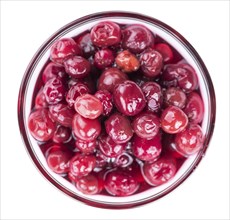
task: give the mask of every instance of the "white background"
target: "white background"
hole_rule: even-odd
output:
[[[1,210],[1,219],[121,219],[225,219],[229,219],[229,1],[193,1],[189,2],[177,1],[119,1],[115,2],[109,1],[40,1],[36,2],[5,1],[1,3]],[[124,10],[138,12],[155,17],[170,25],[178,31],[194,46],[201,56],[210,72],[215,88],[217,100],[217,114],[215,130],[211,143],[206,155],[196,170],[184,183],[171,193],[158,201],[141,207],[128,210],[107,210],[90,207],[68,197],[51,185],[39,172],[33,164],[29,157],[21,140],[17,122],[17,99],[19,86],[25,70],[34,53],[45,40],[58,29],[70,21],[85,15],[104,10]]]

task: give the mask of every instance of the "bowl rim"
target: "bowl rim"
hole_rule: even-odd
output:
[[[134,207],[148,203],[152,202],[164,196],[169,193],[176,188],[187,179],[194,170],[198,165],[202,159],[208,147],[210,141],[213,134],[215,122],[216,112],[216,102],[215,93],[212,81],[208,71],[203,61],[200,56],[189,42],[178,32],[163,22],[155,18],[139,13],[135,12],[119,11],[103,11],[96,13],[90,14],[79,18],[65,25],[58,30],[47,39],[40,47],[36,52],[29,63],[22,80],[19,91],[17,111],[18,115],[18,123],[21,135],[23,141],[28,154],[38,169],[47,180],[60,190],[71,197],[77,200],[85,203],[92,206],[101,208],[116,209],[124,209]],[[36,62],[39,58],[42,51],[56,38],[62,33],[69,29],[76,24],[80,25],[86,22],[94,21],[95,19],[106,18],[114,18],[118,17],[127,18],[133,18],[150,23],[150,24],[154,24],[170,33],[172,36],[184,44],[191,53],[201,69],[204,74],[205,80],[206,80],[210,99],[210,107],[211,105],[210,114],[210,123],[207,131],[207,135],[205,141],[204,146],[197,157],[198,158],[194,164],[192,169],[182,178],[175,184],[172,183],[173,187],[168,187],[164,192],[159,195],[155,196],[151,196],[146,199],[138,200],[132,203],[118,204],[97,202],[80,197],[68,190],[64,187],[56,182],[43,167],[39,162],[36,157],[31,147],[26,133],[24,109],[25,101],[24,97],[27,91],[27,86],[29,82],[31,77],[32,71]]]

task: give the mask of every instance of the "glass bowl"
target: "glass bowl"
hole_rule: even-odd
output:
[[[105,12],[93,14],[80,18],[68,24],[59,30],[48,39],[39,49],[35,54],[28,66],[23,78],[20,89],[18,101],[18,117],[19,125],[23,141],[29,154],[36,166],[47,179],[60,190],[77,200],[81,201],[93,206],[104,208],[129,208],[151,202],[164,196],[180,185],[193,171],[197,166],[205,154],[207,149],[213,132],[215,119],[215,95],[213,85],[208,71],[199,55],[186,39],[180,34],[172,28],[157,19],[140,14],[135,13],[121,12]],[[187,159],[175,176],[168,182],[160,186],[151,188],[145,191],[126,197],[117,197],[102,195],[85,195],[78,191],[75,186],[57,174],[51,171],[47,165],[46,161],[37,143],[30,133],[27,126],[28,122],[28,118],[31,109],[35,85],[38,79],[41,70],[49,58],[50,48],[53,43],[60,38],[69,37],[73,37],[89,29],[97,23],[106,20],[113,21],[122,24],[129,24],[136,23],[144,25],[174,47],[187,61],[195,70],[198,76],[199,82],[200,92],[203,99],[205,108],[204,117],[202,124],[202,129],[205,136],[205,141],[202,149],[198,152]]]

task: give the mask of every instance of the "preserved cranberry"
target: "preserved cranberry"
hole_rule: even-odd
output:
[[[143,167],[143,175],[145,179],[150,185],[157,186],[161,185],[167,182],[175,176],[177,168],[176,167],[176,162],[172,159],[161,158],[156,161],[152,163],[145,163]]]
[[[115,59],[113,53],[110,49],[104,49],[100,50],[95,53],[94,60],[94,64],[97,68],[102,69],[106,68],[107,67],[112,66],[113,63]]]
[[[168,44],[164,43],[160,43],[156,44],[154,48],[162,55],[164,63],[168,63],[172,61],[173,59],[173,52],[171,48]]]
[[[153,112],[158,112],[158,111],[161,107],[163,101],[163,97],[162,92],[160,85],[155,82],[147,82],[142,85],[142,90],[146,98],[147,102],[147,106],[148,110],[152,111]]]
[[[128,116],[132,116],[136,115],[141,112],[144,108],[146,104],[146,100],[144,95],[142,91],[138,85],[133,82],[128,80],[121,83],[115,87],[113,95],[115,105],[120,112]]]
[[[171,87],[167,89],[164,94],[164,102],[165,106],[169,106],[172,105],[178,107],[182,109],[185,107],[186,101],[187,97],[186,99],[186,94],[180,89],[176,87]]]
[[[185,156],[189,156],[196,153],[197,152],[201,149],[203,145],[204,139],[201,127],[199,125],[195,124],[190,124],[190,126],[188,126],[188,128],[180,133],[176,134],[175,140],[176,146],[176,150]]]
[[[42,75],[42,79],[45,84],[48,80],[49,80],[53,78],[59,77],[62,78],[66,77],[66,75],[64,67],[56,64],[52,62],[50,62],[46,67],[43,72]]]
[[[87,141],[92,141],[96,139],[99,135],[101,131],[101,125],[98,119],[89,119],[85,118],[78,114],[75,114],[73,118],[72,125],[72,129],[76,137],[82,140]]]
[[[72,56],[64,61],[64,65],[66,73],[68,73],[71,77],[76,78],[83,78],[89,75],[90,71],[90,65],[89,61],[84,58],[80,56]]]
[[[129,119],[125,116],[122,115],[118,113],[113,113],[105,122],[105,126],[107,134],[112,138],[114,142],[118,144],[127,142],[132,138],[133,132]]]
[[[88,154],[93,153],[96,148],[97,144],[96,140],[88,141],[89,142],[79,139],[77,139],[75,143],[75,146],[83,153]]]
[[[28,120],[28,127],[32,136],[37,140],[42,142],[50,140],[53,136],[54,133],[56,129],[56,126],[49,116],[49,113],[47,109],[40,108],[42,109],[38,109],[31,113]]]
[[[147,28],[142,25],[138,24],[133,24],[135,25],[130,25],[125,28],[123,32],[122,44],[122,48],[127,49],[133,53],[140,53],[146,49],[148,47],[154,44],[154,39],[152,34]]]
[[[121,31],[119,25],[113,22],[109,21],[104,21],[106,22],[101,22],[97,24],[92,28],[91,33],[90,33],[93,44],[99,47],[105,47],[115,45],[119,43],[121,38]]]
[[[149,48],[143,52],[140,57],[140,62],[142,71],[145,76],[153,78],[159,75],[163,66],[163,58],[161,54],[157,51],[150,48]]]
[[[121,144],[115,143],[111,137],[109,135],[105,134],[101,134],[98,139],[98,145],[101,152],[108,157],[116,157],[122,153],[124,152],[126,144]]]
[[[114,166],[124,167],[122,168],[130,166],[133,162],[134,159],[133,158],[131,155],[125,152],[116,157],[115,161],[113,163]]]
[[[81,53],[81,51],[79,47],[76,43],[72,38],[64,38],[57,41],[53,44],[51,48],[50,59],[55,63],[59,64],[63,64],[63,61],[67,58],[73,55],[80,55]]]
[[[41,88],[37,94],[35,100],[35,109],[47,107],[48,105],[47,100],[46,102],[45,94],[43,92],[43,88]]]
[[[96,159],[94,155],[84,155],[80,153],[78,153],[70,160],[69,167],[69,171],[68,175],[70,179],[71,180],[75,182],[77,181],[79,177],[85,176],[92,172],[95,167],[96,163]]]
[[[103,108],[103,110],[102,115],[107,116],[110,114],[113,108],[112,99],[112,94],[106,90],[99,90],[95,93],[95,97],[96,97],[101,101]]]
[[[71,133],[71,129],[67,127],[62,126],[58,126],[53,136],[53,142],[58,143],[65,143],[69,141],[70,141],[71,137],[72,137]]]
[[[50,116],[51,116],[53,120],[66,127],[71,127],[72,123],[72,119],[75,113],[72,109],[68,108],[68,106],[64,104],[57,104],[49,107]]]
[[[108,68],[102,73],[98,80],[98,90],[108,90],[109,92],[113,92],[113,90],[116,85],[121,83],[128,79],[127,75],[119,70],[120,69],[114,68]]]
[[[128,196],[133,194],[138,190],[139,186],[139,184],[132,175],[129,174],[129,173],[122,170],[115,170],[108,172],[105,176],[105,188],[108,193],[115,196]]]
[[[134,54],[130,53],[128,50],[124,50],[117,54],[116,58],[115,62],[116,61],[117,66],[125,72],[133,72],[138,70],[140,65],[139,61]]]
[[[88,58],[89,57],[94,54],[95,50],[95,48],[92,43],[90,35],[90,33],[87,33],[83,35],[77,39],[77,41],[82,51],[84,56]]]
[[[139,159],[145,161],[152,161],[158,158],[159,157],[162,150],[160,135],[156,135],[154,138],[150,139],[140,138],[139,136],[135,135],[134,136],[132,140],[132,151],[135,156]]]
[[[78,97],[84,94],[90,93],[90,91],[88,87],[86,85],[82,83],[78,83],[74,85],[68,90],[68,91],[66,95],[66,102],[67,102],[69,107],[73,107],[75,102],[77,98]]]
[[[161,127],[166,133],[170,133],[173,134],[178,133],[184,130],[186,127],[188,123],[188,118],[186,114],[179,108],[174,106],[170,106],[163,111],[161,117]]]
[[[100,100],[94,96],[89,94],[85,94],[83,95],[78,97],[75,102],[74,107],[77,112],[82,116],[86,118],[93,119],[97,118],[98,117],[102,114],[103,110],[103,108],[102,104]]]
[[[65,92],[65,88],[62,81],[59,78],[55,77],[57,78],[53,78],[47,81],[44,87],[43,92],[45,96],[46,100],[48,104],[56,104],[60,102],[64,98]]]
[[[99,150],[97,150],[95,155],[96,157],[96,167],[98,168],[102,168],[106,166],[107,167],[106,165],[108,165],[108,163],[110,160],[110,158],[106,156]]]
[[[204,114],[204,106],[203,101],[199,94],[195,92],[191,92],[193,93],[188,94],[188,97],[186,107],[184,108],[184,112],[186,113],[188,117],[190,122],[195,123],[199,123],[203,120]]]
[[[150,139],[156,136],[156,135],[159,131],[160,127],[160,121],[158,117],[152,113],[150,112],[145,112],[140,114],[133,120],[133,124],[132,122],[134,132],[140,137],[143,138]]]

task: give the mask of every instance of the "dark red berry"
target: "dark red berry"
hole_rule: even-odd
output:
[[[72,136],[71,129],[67,127],[62,126],[58,126],[53,136],[53,142],[58,143],[64,143],[69,142]]]
[[[164,43],[160,43],[156,44],[154,48],[162,55],[164,63],[168,63],[172,61],[173,59],[173,52],[171,48],[168,44]]]
[[[113,63],[115,59],[113,53],[110,49],[104,49],[100,50],[95,53],[94,60],[94,64],[97,68],[102,69],[106,68],[107,67],[112,66]]]
[[[96,140],[88,141],[89,142],[79,139],[77,139],[75,143],[75,146],[83,153],[88,154],[93,153],[96,148],[97,144]]]
[[[125,152],[116,157],[115,161],[113,163],[114,166],[124,167],[128,167],[129,166],[133,163],[134,159],[131,155]]]
[[[37,94],[35,100],[35,109],[47,107],[48,105],[47,100],[46,102],[45,94],[43,92],[43,88],[41,88]]]

